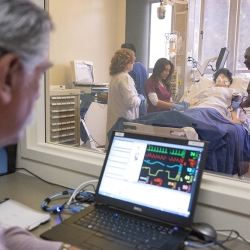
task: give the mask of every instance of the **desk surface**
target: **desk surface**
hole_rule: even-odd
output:
[[[56,193],[64,190],[63,188],[58,186],[49,184],[35,177],[20,173],[9,174],[11,175],[0,176],[0,200],[7,197],[13,199],[30,207],[38,211],[42,211],[41,206],[42,201],[46,198]],[[32,231],[37,237],[44,232],[56,224],[60,223],[60,219],[58,215],[52,213],[50,221],[40,226]],[[250,249],[250,246],[238,240],[234,240],[224,244],[224,246],[230,249],[237,250],[243,250]],[[204,249],[223,249],[217,246],[213,246],[215,247],[203,248]],[[190,250],[195,248],[185,247],[185,250]],[[60,203],[60,200],[58,200],[58,204],[62,204],[65,200]],[[221,235],[220,238],[224,238]]]

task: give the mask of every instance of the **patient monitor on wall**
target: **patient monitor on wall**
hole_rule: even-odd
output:
[[[200,77],[204,76],[205,73],[208,66],[211,66],[213,70],[213,71],[217,71],[219,69],[224,67],[229,53],[229,50],[225,47],[223,48],[221,48],[220,52],[217,58],[217,56],[212,57],[208,59],[198,68],[197,69],[195,73],[195,79],[199,80],[200,78]],[[212,66],[212,65],[209,64],[214,62],[216,61],[215,68],[214,70]]]
[[[216,72],[219,69],[224,67],[229,53],[229,50],[225,47],[223,48],[221,48],[218,58],[216,62]]]

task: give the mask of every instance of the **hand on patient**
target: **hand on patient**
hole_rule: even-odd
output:
[[[245,121],[241,119],[236,117],[232,117],[232,122],[236,123],[237,124],[243,124],[244,122]]]
[[[190,103],[183,101],[182,102],[178,102],[178,105],[182,105],[184,108],[184,110],[188,109],[190,105]]]
[[[233,109],[237,109],[242,107],[240,105],[241,103],[242,102],[237,102],[233,101],[231,106],[232,106]]]
[[[180,111],[184,111],[185,109],[186,108],[182,105],[172,103],[171,109],[174,110]]]
[[[142,94],[138,94],[138,96],[141,100],[140,106],[144,104],[145,100],[145,98]]]

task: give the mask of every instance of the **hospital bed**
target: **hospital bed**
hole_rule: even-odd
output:
[[[142,129],[142,132],[151,133],[152,129],[151,130],[147,128],[143,130],[138,124],[146,125],[148,127],[156,126],[162,128],[159,135],[172,136],[176,136],[176,134],[171,134],[171,131],[182,132],[184,127],[191,127],[195,129],[199,139],[209,141],[210,145],[206,165],[206,170],[223,173],[231,175],[237,175],[241,177],[248,172],[250,157],[250,140],[248,132],[242,125],[232,123],[224,118],[213,108],[193,108],[185,111],[186,112],[170,111],[153,113],[131,120],[121,117],[117,121],[113,128],[108,132],[108,137],[112,130],[119,130],[134,129],[136,133]],[[181,100],[189,101],[195,94],[211,86],[213,83],[211,79],[202,78],[199,83],[191,83],[194,85],[184,95]],[[248,83],[248,79],[239,77],[235,77],[231,87],[232,87],[247,95],[246,90]],[[248,116],[250,114],[249,109],[247,109]],[[184,139],[186,139],[184,134]]]

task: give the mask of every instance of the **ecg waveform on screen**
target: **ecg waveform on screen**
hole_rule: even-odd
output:
[[[152,145],[148,145],[147,149],[145,153],[144,159],[139,178],[139,182],[152,185],[173,189],[185,192],[191,192],[192,184],[195,180],[197,171],[196,167],[199,160],[200,153],[195,151],[165,147],[161,147]]]

